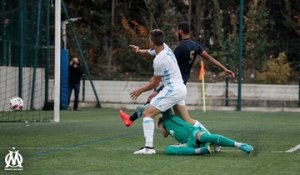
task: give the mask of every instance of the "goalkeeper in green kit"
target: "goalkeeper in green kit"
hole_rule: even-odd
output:
[[[210,154],[210,144],[217,144],[221,146],[228,147],[235,147],[249,154],[254,151],[253,147],[247,144],[238,142],[230,139],[221,135],[215,134],[210,134],[200,127],[197,128],[186,122],[179,117],[175,115],[171,115],[171,109],[163,113],[163,117],[160,118],[158,122],[158,126],[162,133],[165,138],[170,135],[181,144],[179,145],[172,145],[168,146],[165,150],[166,154],[171,155],[183,155],[206,154]]]
[[[163,117],[159,118],[158,122],[158,126],[164,137],[171,135],[174,139],[180,143],[179,145],[173,145],[167,146],[165,150],[166,154],[171,155],[194,155],[199,154],[201,155],[210,153],[210,144],[217,144],[221,146],[228,147],[235,147],[249,154],[255,151],[252,146],[247,144],[238,142],[218,134],[211,134],[207,132],[207,130],[200,127],[195,127],[185,121],[178,116],[172,114],[170,109],[163,113]],[[147,106],[137,107],[137,112],[141,114],[142,112]]]

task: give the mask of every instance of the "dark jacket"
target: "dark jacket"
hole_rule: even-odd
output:
[[[69,83],[74,84],[79,84],[81,79],[82,73],[83,75],[83,70],[81,65],[79,64],[78,63],[76,69],[74,66],[75,63],[71,64],[73,65],[69,65]]]

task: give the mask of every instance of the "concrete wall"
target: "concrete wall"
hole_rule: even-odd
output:
[[[298,99],[298,85],[264,85],[244,84],[242,87],[242,92],[243,106],[256,107],[297,107]],[[129,94],[131,91],[148,82],[120,81],[94,81],[95,88],[98,93],[101,103],[108,107],[134,107],[138,104],[143,104],[147,99],[151,92],[144,93],[135,101],[131,101]],[[18,68],[14,67],[0,67],[0,110],[7,110],[9,106],[8,104],[10,98],[18,95]],[[225,83],[208,83],[205,85],[206,93],[206,105],[214,107],[216,106],[221,107],[225,105]],[[37,76],[35,84],[35,108],[41,108],[44,103],[44,70],[38,67],[37,72]],[[187,87],[188,89],[188,93],[186,103],[191,106],[197,106],[202,105],[202,91],[200,83],[188,83]],[[31,95],[32,77],[33,69],[29,68],[23,68],[23,97],[25,110],[29,107],[31,98],[30,93]],[[237,94],[237,84],[230,84],[229,89],[229,103],[233,108],[236,104]],[[96,99],[94,95],[89,81],[86,81],[85,98],[85,102],[95,103]],[[53,101],[53,80],[49,80],[49,99]],[[80,100],[82,100],[82,86],[81,84]]]
[[[243,84],[242,87],[242,92],[243,106],[264,107],[297,107],[298,93],[298,85],[265,85]],[[129,94],[131,91],[147,82],[119,81],[94,81],[94,84],[97,91],[100,99],[102,103],[109,103],[112,107],[118,105],[127,107],[125,104],[133,104],[131,103],[143,104],[146,100],[148,96],[151,92],[144,93],[135,101],[131,101]],[[206,106],[225,106],[225,83],[208,83],[205,85],[206,91]],[[187,87],[188,89],[188,93],[186,101],[188,105],[196,106],[202,104],[202,91],[200,83],[188,83]],[[229,89],[229,99],[230,106],[235,106],[237,97],[237,84],[230,84]],[[96,100],[89,82],[86,80],[85,102],[95,102]],[[80,101],[82,98],[82,86],[81,84]]]

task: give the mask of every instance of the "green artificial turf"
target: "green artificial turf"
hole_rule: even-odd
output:
[[[221,152],[203,156],[168,156],[164,154],[164,148],[168,145],[177,143],[171,138],[163,138],[157,129],[155,133],[154,143],[157,150],[157,155],[133,155],[133,151],[143,146],[144,142],[141,120],[137,120],[131,127],[127,128],[123,124],[116,109],[105,109],[87,108],[80,111],[61,111],[61,123],[47,122],[31,122],[27,123],[21,122],[0,122],[0,174],[60,175],[77,174],[103,174],[107,175],[122,174],[135,175],[154,174],[169,175],[222,174],[273,174],[282,174],[286,175],[295,174],[300,174],[300,149],[288,154],[286,151],[300,144],[300,113],[286,113],[278,112],[274,113],[254,112],[208,112],[190,111],[191,116],[200,121],[213,133],[220,134],[236,140],[253,145],[256,151],[255,155],[248,155],[241,151],[234,148],[222,148]],[[14,146],[23,157],[23,171],[4,171],[5,163],[5,157]]]

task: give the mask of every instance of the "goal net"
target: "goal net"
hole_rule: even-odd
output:
[[[0,122],[7,121],[43,121],[53,119],[53,96],[54,62],[54,6],[53,1],[35,0],[18,1],[4,0],[0,0],[0,88]],[[14,97],[21,97],[24,102],[24,108],[20,111],[14,111],[9,108],[10,99]]]

